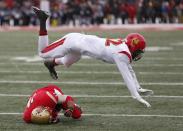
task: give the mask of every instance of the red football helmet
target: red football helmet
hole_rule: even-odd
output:
[[[135,61],[139,60],[142,56],[143,52],[144,53],[146,45],[146,41],[144,37],[141,35],[137,33],[131,33],[127,35],[126,38],[126,43],[132,55],[132,59]]]

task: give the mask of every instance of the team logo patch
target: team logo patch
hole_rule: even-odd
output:
[[[132,44],[134,45],[138,45],[140,41],[138,38],[134,38],[133,40],[132,38]]]

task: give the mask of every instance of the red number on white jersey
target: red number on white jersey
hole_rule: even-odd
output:
[[[106,39],[106,43],[105,44],[106,46],[110,46],[112,44],[117,46],[118,45],[122,44],[123,40],[122,42],[122,39]]]

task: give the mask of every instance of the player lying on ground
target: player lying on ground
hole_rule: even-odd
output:
[[[58,114],[61,110],[61,108],[64,112],[64,115],[67,117],[71,117],[75,119],[79,119],[81,117],[82,111],[80,107],[76,104],[75,104],[73,99],[71,96],[65,95],[64,94],[59,87],[58,87],[54,85],[48,85],[48,86],[41,88],[40,88],[33,92],[33,93],[29,98],[28,102],[24,111],[23,116],[24,121],[28,123],[43,124],[55,123],[59,122],[59,119]]]
[[[57,74],[55,70],[55,66],[59,65],[63,65],[67,67],[80,60],[82,55],[86,55],[103,61],[109,63],[116,64],[133,98],[137,99],[140,102],[144,104],[148,107],[152,106],[140,96],[138,93],[153,94],[153,90],[142,89],[139,84],[136,77],[131,65],[132,60],[136,61],[141,58],[145,48],[146,42],[143,36],[139,34],[135,33],[130,34],[124,39],[118,38],[120,39],[114,39],[100,38],[96,36],[92,35],[88,35],[77,33],[70,33],[58,40],[49,45],[48,36],[46,26],[46,21],[49,16],[47,12],[41,10],[35,7],[32,8],[40,21],[40,27],[38,44],[38,48],[39,56],[45,59],[45,65],[48,69],[53,79],[57,79],[58,78]]]

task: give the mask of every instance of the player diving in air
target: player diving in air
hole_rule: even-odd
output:
[[[109,63],[116,64],[123,78],[125,83],[133,98],[143,104],[147,107],[152,107],[149,103],[141,97],[139,93],[149,94],[153,94],[153,90],[143,89],[137,80],[135,73],[132,68],[131,64],[132,60],[135,61],[140,60],[144,52],[146,46],[146,42],[144,37],[137,33],[132,33],[127,35],[125,39],[112,39],[102,38],[92,35],[88,35],[77,33],[70,33],[64,36],[60,39],[56,41],[51,44],[49,44],[48,36],[46,26],[46,21],[49,16],[49,13],[39,9],[40,8],[33,7],[33,10],[37,16],[40,22],[40,27],[38,44],[38,48],[39,56],[45,60],[44,63],[48,70],[49,70],[50,74],[53,79],[57,79],[58,78],[57,74],[55,70],[55,66],[62,65],[68,67],[80,60],[82,55],[86,55],[103,61]]]

